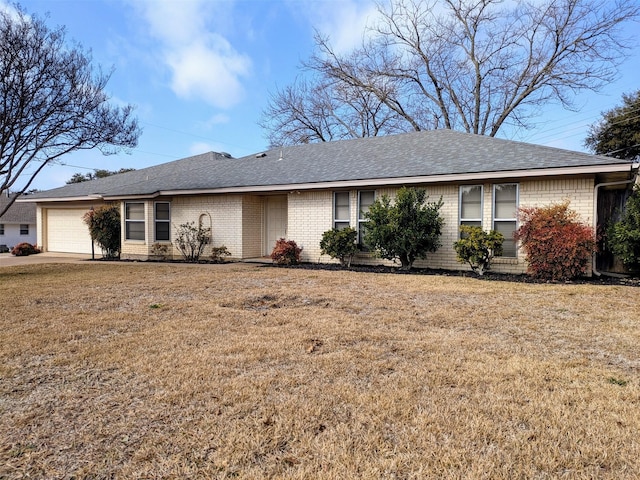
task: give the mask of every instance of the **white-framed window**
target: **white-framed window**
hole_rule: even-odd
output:
[[[20,235],[29,235],[29,225],[27,224],[20,224]]]
[[[125,202],[125,240],[145,240],[145,207],[143,202]]]
[[[462,225],[482,227],[483,197],[483,185],[465,185],[459,187],[459,224]]]
[[[358,244],[362,250],[366,250],[364,243],[365,232],[367,220],[365,214],[369,211],[369,207],[375,202],[375,191],[371,190],[372,191],[358,191]]]
[[[0,224],[0,235],[5,235],[5,228],[4,224]]]
[[[155,241],[170,241],[170,202],[156,202],[154,205]]]
[[[346,192],[334,192],[333,204],[333,226],[337,229],[342,229],[350,226],[350,194],[347,190]]]
[[[503,234],[504,238],[502,257],[517,257],[517,247],[513,235],[517,228],[517,212],[519,200],[519,185],[516,183],[509,183],[505,184],[497,184],[493,186],[493,229]]]

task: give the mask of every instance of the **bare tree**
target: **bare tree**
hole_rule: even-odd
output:
[[[292,84],[272,94],[267,107],[263,112],[259,124],[268,131],[268,140],[272,147],[286,145],[320,142],[342,139],[382,135],[400,132],[406,130],[393,112],[374,94],[366,90],[354,87],[335,79],[324,79],[317,77],[312,80],[298,79]]]
[[[597,90],[615,78],[619,64],[626,58],[625,52],[634,46],[622,36],[623,23],[639,19],[640,8],[634,0],[558,0],[503,2],[499,0],[391,0],[378,6],[379,17],[362,46],[347,54],[336,53],[326,38],[318,36],[316,40],[318,50],[304,66],[325,82],[335,82],[345,88],[373,95],[386,109],[387,114],[399,128],[406,130],[445,128],[493,136],[507,124],[528,128],[542,106],[555,101],[570,109],[575,107],[572,102],[575,92],[582,90]]]
[[[92,67],[90,55],[79,46],[66,44],[64,28],[49,29],[41,18],[26,14],[19,6],[14,10],[0,12],[0,192],[15,188],[16,182],[26,180],[18,191],[25,192],[44,167],[66,154],[76,150],[98,148],[105,154],[115,153],[122,148],[135,148],[140,132],[136,119],[132,117],[133,106],[116,107],[109,105],[109,99],[104,90],[110,76]],[[0,216],[10,207],[10,201]]]

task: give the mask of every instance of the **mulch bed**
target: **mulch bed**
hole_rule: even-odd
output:
[[[335,263],[303,263],[296,265],[281,265],[269,263],[261,265],[268,268],[284,268],[333,271],[346,271],[368,273],[376,273],[406,275],[433,275],[453,277],[465,277],[474,278],[481,281],[500,281],[539,284],[581,284],[604,285],[619,285],[640,287],[640,277],[621,277],[604,275],[588,277],[582,277],[568,281],[553,281],[537,279],[529,275],[523,274],[511,274],[491,272],[485,272],[483,276],[479,276],[471,271],[424,268],[413,268],[409,270],[403,270],[398,267],[382,265],[353,265],[347,268]],[[162,263],[188,263],[183,260],[125,260],[100,258],[92,261],[108,261]],[[199,260],[197,264],[209,264],[232,263],[234,261],[222,262],[217,262],[209,260]]]
[[[527,283],[549,284],[578,284],[611,285],[640,286],[640,278],[634,277],[614,277],[605,275],[588,277],[583,277],[569,281],[555,281],[541,280],[525,274],[511,274],[488,272],[481,276],[469,271],[422,268],[414,268],[410,270],[402,270],[397,267],[381,265],[372,266],[368,265],[352,265],[349,269],[336,264],[308,263],[302,263],[297,265],[287,265],[265,264],[265,267],[306,269],[313,270],[347,271],[369,273],[380,273],[404,275],[433,275],[453,277],[464,277],[475,278],[481,281],[501,281]]]

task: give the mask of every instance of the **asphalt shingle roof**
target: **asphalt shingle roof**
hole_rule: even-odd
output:
[[[546,169],[628,163],[617,159],[448,130],[434,130],[379,137],[375,137],[284,147],[237,159],[229,158],[217,153],[211,152],[147,168],[87,182],[69,185],[29,196],[33,198],[64,198],[93,195],[110,196],[144,195],[162,191],[191,190],[314,183],[376,179]]]
[[[36,205],[32,203],[22,203],[14,202],[12,206],[8,209],[6,213],[0,217],[0,223],[7,224],[36,224]],[[0,196],[0,212],[9,203],[10,199],[4,191]]]

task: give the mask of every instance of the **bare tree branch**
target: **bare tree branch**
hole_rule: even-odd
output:
[[[376,24],[370,26],[367,38],[360,47],[347,54],[336,54],[326,37],[316,36],[317,51],[303,66],[317,84],[350,89],[352,96],[356,91],[376,97],[396,131],[447,128],[494,136],[507,124],[528,129],[542,106],[554,101],[569,109],[575,108],[572,101],[577,92],[585,90],[596,91],[616,77],[618,67],[634,44],[623,37],[621,28],[626,22],[639,20],[640,7],[635,0],[557,0],[512,2],[510,6],[499,0],[391,0],[378,5],[379,17]],[[265,121],[261,125],[273,133],[279,129],[291,144],[298,141],[281,130],[282,124]],[[332,107],[333,125],[343,113],[344,99],[332,98],[340,103]],[[288,111],[284,100],[277,95],[271,99],[271,108],[278,104],[282,113]],[[300,108],[306,113],[304,96],[310,92],[298,91]],[[316,117],[309,122],[317,126],[320,120]],[[357,109],[358,105],[350,102],[350,109]],[[342,134],[353,135],[348,129]],[[312,136],[309,141],[320,140]]]
[[[129,105],[121,108],[109,105],[109,99],[104,90],[111,74],[92,67],[89,53],[83,51],[79,45],[67,45],[64,28],[49,29],[42,18],[28,15],[17,6],[15,11],[0,11],[0,193],[13,188],[19,180],[25,182],[19,193],[25,192],[45,166],[73,151],[98,148],[105,154],[113,154],[124,148],[134,148],[141,131],[132,115],[133,107]],[[4,214],[13,202],[9,203],[0,215]]]

